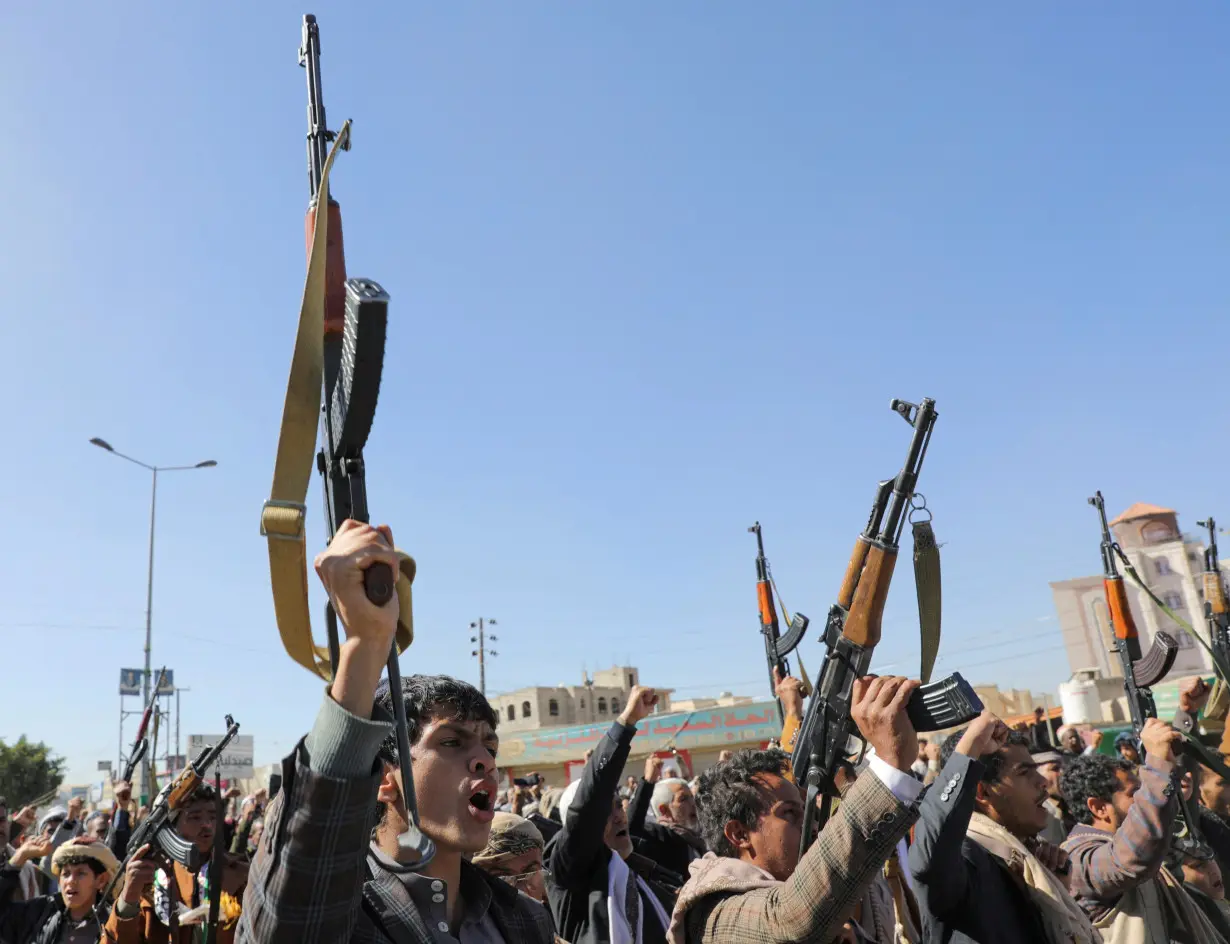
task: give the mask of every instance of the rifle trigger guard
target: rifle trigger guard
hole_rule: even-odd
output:
[[[929,522],[933,520],[933,513],[927,504],[925,495],[916,492],[909,498],[910,511],[908,516],[908,520],[911,525],[915,524],[918,520]],[[925,512],[926,519],[915,519],[916,513],[920,515]]]

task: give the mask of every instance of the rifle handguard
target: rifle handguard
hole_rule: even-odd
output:
[[[913,692],[906,706],[906,712],[916,732],[923,733],[937,731],[968,724],[980,715],[985,707],[971,685],[958,672],[954,672],[951,676],[920,687]]]
[[[1174,637],[1163,631],[1158,631],[1155,635],[1153,644],[1147,654],[1132,664],[1132,673],[1136,686],[1143,688],[1151,688],[1170,672],[1178,655],[1179,646]]]

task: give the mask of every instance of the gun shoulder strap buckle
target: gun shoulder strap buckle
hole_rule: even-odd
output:
[[[305,501],[313,472],[322,400],[327,223],[329,212],[316,212],[313,237],[281,425],[270,498],[262,507],[260,534],[267,539],[276,620],[284,647],[294,661],[328,682],[333,674],[328,648],[316,645],[312,636],[309,600]],[[402,552],[396,588],[400,612],[396,637],[399,652],[406,650],[413,638],[411,585],[415,574],[415,561]],[[334,140],[323,169],[316,206],[328,208],[328,177],[337,152],[348,144],[350,124],[348,120]]]

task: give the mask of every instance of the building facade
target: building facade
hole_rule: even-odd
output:
[[[595,672],[592,677],[586,672],[580,685],[561,684],[555,687],[533,686],[488,697],[499,717],[501,733],[535,730],[546,728],[615,721],[621,713],[633,688],[640,684],[639,669],[631,666],[616,666]],[[659,701],[654,713],[671,711],[670,689],[658,688]]]
[[[1174,510],[1138,502],[1110,522],[1114,537],[1143,580],[1168,607],[1192,624],[1207,644],[1208,640],[1202,583],[1205,544],[1181,532]],[[1104,592],[1102,575],[1095,575],[1050,583],[1072,673],[1087,669],[1097,669],[1103,678],[1122,677]],[[1140,635],[1142,650],[1147,651],[1159,629],[1170,634],[1178,641],[1180,649],[1169,679],[1211,671],[1211,662],[1205,650],[1156,605],[1126,574],[1125,583],[1130,608]]]

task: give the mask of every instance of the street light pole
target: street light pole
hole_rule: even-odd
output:
[[[153,582],[157,484],[159,472],[203,469],[215,467],[218,463],[210,458],[192,465],[166,466],[152,465],[117,451],[105,440],[95,437],[90,439],[90,443],[151,472],[152,480],[146,615],[143,680],[142,688],[144,704],[149,704],[151,684],[152,598]],[[147,792],[151,783],[152,752],[147,752],[142,765],[142,790]]]

